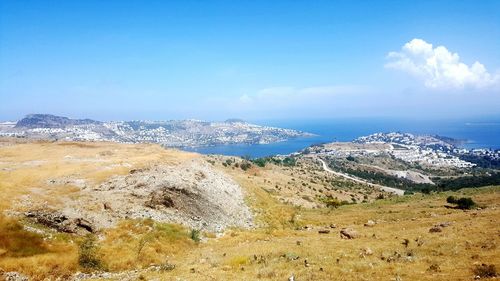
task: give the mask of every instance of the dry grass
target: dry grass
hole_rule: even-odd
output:
[[[0,146],[0,211],[10,208],[13,202],[12,198],[17,198],[21,195],[32,193],[32,189],[36,188],[40,196],[50,202],[53,198],[60,199],[65,195],[69,196],[76,190],[70,185],[50,185],[46,182],[52,179],[63,178],[83,179],[92,184],[97,184],[107,179],[111,176],[126,174],[133,168],[140,168],[160,162],[165,163],[175,163],[189,159],[197,156],[193,154],[164,149],[157,145],[142,144],[138,145],[131,145],[108,143],[38,142],[34,143],[24,143]]]
[[[182,252],[190,251],[196,246],[194,241],[189,238],[189,231],[181,226],[172,224],[158,223],[151,220],[129,220],[121,222],[116,228],[107,230],[104,234],[105,239],[99,243],[103,263],[112,271],[141,268],[154,264],[163,264],[170,260],[175,260],[177,255]]]
[[[483,264],[499,266],[498,244],[500,240],[500,187],[493,187],[423,196],[417,195],[375,201],[371,203],[343,206],[337,209],[314,209],[298,208],[280,201],[278,194],[269,191],[270,186],[279,183],[285,184],[291,179],[279,170],[254,168],[245,172],[240,169],[225,168],[216,165],[234,178],[246,191],[248,204],[254,209],[259,227],[253,230],[230,229],[223,237],[217,238],[209,234],[206,242],[196,243],[189,238],[189,230],[176,225],[160,224],[149,221],[128,220],[99,234],[97,255],[110,271],[117,271],[147,267],[151,264],[175,264],[175,269],[161,272],[140,272],[145,279],[176,280],[285,280],[293,274],[300,280],[400,280],[471,280],[474,274],[473,270]],[[0,210],[4,211],[12,206],[13,199],[23,194],[38,192],[37,196],[55,197],[76,196],[75,187],[47,185],[46,180],[65,176],[99,182],[114,174],[126,173],[132,168],[138,168],[162,161],[184,161],[196,155],[168,150],[152,145],[45,143],[0,145]],[[0,218],[0,269],[22,271],[37,280],[47,277],[66,276],[81,269],[78,264],[78,245],[83,238],[67,235],[57,235],[49,231],[44,237],[25,231],[15,220]],[[445,208],[446,197],[450,195],[471,197],[484,209],[467,211]],[[360,238],[352,240],[341,239],[338,230],[343,227],[351,227],[359,232]],[[452,222],[441,233],[429,233],[430,227],[442,222]],[[362,226],[368,220],[378,221],[374,227]],[[329,234],[318,234],[319,229],[330,229]],[[329,228],[330,224],[337,224],[337,229]],[[365,254],[368,247],[373,254]],[[401,244],[407,239],[408,245]]]
[[[444,207],[447,194],[427,196],[415,196],[398,199],[382,200],[370,204],[345,206],[335,210],[298,210],[296,217],[298,225],[310,225],[315,227],[311,230],[296,229],[292,226],[283,226],[270,232],[265,230],[243,231],[234,231],[224,237],[212,240],[196,249],[187,255],[174,271],[160,275],[163,280],[173,280],[177,278],[192,280],[286,280],[292,273],[300,280],[389,280],[399,278],[403,280],[471,280],[475,264],[499,264],[500,260],[497,249],[499,230],[497,219],[499,217],[500,189],[496,187],[477,190],[467,190],[463,192],[489,208],[466,212]],[[352,227],[362,235],[359,239],[345,240],[339,237],[340,227]],[[450,221],[452,225],[444,228],[442,233],[429,233],[429,229],[435,224]],[[330,223],[337,223],[338,229],[331,229],[331,234],[319,234],[317,230],[327,228]],[[369,218],[379,222],[373,227],[364,227],[363,225]],[[373,254],[363,255],[365,248],[370,248]],[[407,248],[403,243],[405,239],[410,240]],[[195,273],[191,272],[191,268],[195,268]]]
[[[20,271],[30,276],[35,280],[41,280],[48,277],[59,276],[68,276],[77,269],[77,250],[73,243],[69,241],[62,241],[61,236],[50,239],[45,239],[40,235],[32,232],[26,231],[20,223],[11,219],[0,216],[0,268],[6,271]]]

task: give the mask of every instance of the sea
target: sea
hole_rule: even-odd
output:
[[[486,119],[464,119],[426,120],[383,118],[345,118],[343,119],[277,120],[254,120],[250,123],[268,126],[293,129],[315,134],[317,136],[302,138],[298,138],[272,144],[232,145],[225,145],[205,147],[187,147],[182,149],[205,154],[218,154],[234,156],[245,156],[256,158],[277,155],[284,155],[299,151],[314,144],[330,142],[348,142],[360,137],[375,133],[397,132],[450,137],[462,141],[461,147],[469,149],[479,148],[500,149],[500,118]]]

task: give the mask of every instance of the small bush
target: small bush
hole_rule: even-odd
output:
[[[190,237],[193,241],[198,242],[201,240],[200,235],[200,230],[194,229],[192,229],[190,233]]]
[[[351,204],[347,201],[341,201],[331,196],[328,196],[318,199],[322,202],[329,208],[337,208],[343,205],[347,205]]]
[[[82,268],[86,269],[97,270],[101,270],[106,268],[100,259],[97,254],[98,250],[95,243],[96,239],[94,235],[90,234],[86,236],[84,241],[80,244],[79,249],[79,264]]]
[[[476,205],[476,204],[471,198],[463,197],[459,199],[458,199],[453,196],[449,196],[446,201],[451,204],[455,204],[458,209],[470,209]]]
[[[285,157],[282,162],[284,166],[289,167],[295,166],[296,164],[296,159],[291,157]]]
[[[453,196],[450,196],[446,199],[447,203],[453,204],[456,204],[457,203],[457,199]]]
[[[459,209],[470,209],[476,205],[476,203],[470,198],[461,198],[457,200],[457,204]]]
[[[247,162],[240,164],[240,168],[245,171],[247,171],[251,166],[252,165],[248,162]]]
[[[481,278],[490,278],[497,277],[498,274],[497,273],[495,265],[491,264],[492,265],[482,264],[480,265],[476,265],[476,266],[473,270],[473,271],[475,275],[480,277]]]

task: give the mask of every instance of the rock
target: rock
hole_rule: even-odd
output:
[[[402,245],[404,245],[405,247],[409,247],[408,246],[410,242],[410,240],[408,239],[404,239],[402,243]]]
[[[337,228],[337,225],[335,224],[330,224],[330,228],[335,229],[333,228]]]
[[[293,253],[288,253],[281,255],[281,257],[285,258],[289,261],[291,261],[296,260],[300,258],[299,256]]]
[[[171,192],[168,192],[168,189],[161,189],[163,190],[158,190],[151,192],[149,201],[146,202],[146,206],[151,208],[156,209],[159,207],[164,207],[169,208],[174,207],[174,201],[173,201]]]
[[[435,233],[442,232],[442,228],[441,227],[437,227],[435,226],[429,229],[430,234],[431,233]]]
[[[51,210],[33,210],[25,213],[25,216],[34,220],[35,222],[57,230],[61,232],[83,234],[95,232],[95,228],[90,221],[82,218],[71,218],[60,212]]]
[[[440,227],[442,228],[450,226],[452,223],[450,222],[442,222],[437,224],[433,227]]]
[[[362,248],[360,254],[361,258],[362,257],[373,255],[373,251],[368,247],[364,248]]]
[[[341,238],[346,239],[354,239],[359,237],[359,236],[358,232],[351,228],[343,228],[340,232],[340,234]]]
[[[364,225],[366,227],[371,227],[375,226],[376,223],[372,220],[368,220]]]
[[[76,225],[77,226],[86,230],[91,233],[95,232],[95,230],[91,222],[85,219],[81,218],[78,218],[74,220],[74,221]]]
[[[326,229],[322,229],[324,230],[319,230],[318,233],[321,234],[326,234],[330,233],[330,230]]]
[[[29,279],[28,277],[18,272],[13,271],[11,272],[6,272],[1,275],[0,276],[1,277],[3,277],[5,281],[28,281]]]

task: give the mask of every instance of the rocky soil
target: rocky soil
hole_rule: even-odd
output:
[[[79,189],[76,194],[54,206],[47,206],[45,202],[37,202],[35,195],[24,196],[21,204],[30,209],[23,214],[36,222],[64,232],[75,233],[95,232],[103,228],[112,227],[121,219],[150,218],[157,221],[179,223],[191,228],[217,232],[223,231],[227,227],[237,227],[248,228],[252,226],[252,214],[244,202],[244,195],[240,186],[222,172],[214,170],[210,164],[200,158],[195,158],[180,164],[172,165],[157,164],[143,169],[131,169],[128,175],[113,176],[103,183],[96,185],[91,184],[82,179],[54,179],[48,182],[55,184],[68,183]]]

